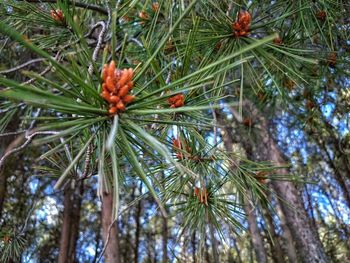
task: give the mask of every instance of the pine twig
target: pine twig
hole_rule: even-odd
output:
[[[0,74],[8,74],[19,70],[29,65],[36,63],[41,62],[45,60],[44,58],[36,58],[38,59],[33,59],[22,64],[12,68],[6,70],[0,71]]]
[[[31,134],[32,135],[27,135],[25,136],[26,140],[21,146],[11,149],[13,150],[8,151],[1,157],[0,162],[0,170],[4,164],[5,160],[10,156],[15,153],[23,149],[29,145],[36,135],[47,135],[58,134],[58,132],[56,131],[38,131]]]

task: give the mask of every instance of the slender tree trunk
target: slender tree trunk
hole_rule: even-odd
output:
[[[12,156],[12,158],[7,159],[5,164],[2,169],[0,167],[0,218],[2,217],[3,205],[6,197],[7,185],[7,179],[11,172],[11,166],[14,165],[11,160],[11,159],[15,157]],[[11,136],[7,136],[3,137],[0,138],[0,159],[6,153],[19,145],[23,138],[23,135],[21,135],[16,138],[16,136],[12,135]],[[11,121],[7,128],[6,127],[5,132],[15,132],[19,124],[19,120],[18,120],[17,116],[14,116],[13,121]]]
[[[140,220],[142,209],[142,200],[139,200],[136,209],[135,216],[136,228],[135,233],[135,237],[134,256],[134,263],[138,263],[139,249],[140,234],[141,230],[141,225]],[[140,183],[139,192],[140,196],[142,193],[142,183]]]
[[[314,213],[313,209],[312,200],[311,194],[309,193],[307,185],[304,186],[304,191],[306,196],[307,202],[307,206],[306,210],[310,213],[311,217],[311,222],[313,225],[314,229],[317,229]]]
[[[168,241],[168,221],[166,217],[162,216],[162,261],[163,263],[167,263],[168,261],[168,255],[167,251]]]
[[[162,222],[162,263],[167,263],[168,261],[168,230],[168,220],[166,216],[165,218],[161,212]],[[165,179],[165,175],[162,171],[162,179]]]
[[[123,218],[122,222],[123,224],[123,228],[125,228],[126,234],[124,240],[123,238],[123,243],[124,245],[122,246],[123,250],[122,257],[122,262],[126,263],[130,261],[130,256],[133,251],[133,242],[131,234],[131,228],[133,228],[133,227],[129,222],[130,217],[131,215],[132,209],[128,209],[126,216],[121,217]],[[131,196],[130,199],[133,200],[135,199],[135,192],[137,188],[137,186],[135,183],[132,188]]]
[[[343,196],[346,202],[349,209],[350,209],[350,191],[348,187],[347,187],[342,175],[339,169],[332,158],[326,145],[324,141],[319,140],[319,144],[321,148],[324,152],[328,161],[329,162],[327,162],[332,169],[334,173],[334,176],[339,185],[342,190],[343,194]],[[348,175],[348,179],[350,176],[350,175]]]
[[[112,223],[113,217],[113,193],[102,193],[102,233],[103,237],[104,245],[108,242],[104,253],[105,263],[120,263],[119,246],[118,227],[116,222]]]
[[[324,195],[326,196],[331,207],[334,213],[334,216],[336,221],[339,228],[343,230],[344,234],[349,238],[349,225],[344,223],[342,219],[340,218],[341,213],[339,210],[338,206],[335,204],[333,202],[334,199],[328,194],[329,190],[329,186],[327,185],[326,186],[327,189],[328,187],[328,191],[324,191]],[[349,251],[350,253],[350,247],[348,246],[347,246]],[[339,232],[341,232],[340,230]]]
[[[0,172],[0,218],[2,217],[3,205],[5,200],[7,188],[7,183],[8,173],[5,169],[1,169]]]
[[[267,261],[267,257],[262,238],[256,221],[256,217],[254,213],[254,211],[250,203],[249,204],[249,200],[245,199],[244,202],[244,209],[247,216],[248,225],[251,238],[253,247],[256,255],[257,261],[260,263],[266,263]],[[231,129],[226,128],[225,130],[224,128],[224,134],[223,139],[225,147],[228,152],[231,152],[233,147],[233,141],[234,143],[233,135]],[[222,118],[218,121],[225,126],[225,122]]]
[[[205,252],[205,258],[207,263],[211,263],[209,251],[209,248],[206,237],[205,240],[205,248],[204,246]]]
[[[251,238],[257,261],[260,263],[266,263],[267,261],[267,257],[266,252],[262,238],[257,224],[256,218],[253,207],[251,205],[248,200],[245,200],[245,202],[244,209],[247,216],[248,225]]]
[[[233,240],[233,245],[237,254],[237,259],[238,263],[242,263],[243,262],[241,257],[241,253],[239,247],[237,245],[236,240]]]
[[[191,238],[192,254],[192,262],[195,263],[196,263],[196,231],[194,231]]]
[[[281,204],[282,210],[286,217],[286,221],[292,233],[296,248],[300,256],[301,261],[306,263],[319,263],[328,262],[321,242],[320,242],[318,234],[311,224],[296,188],[293,183],[286,181],[273,181],[271,184],[279,197],[283,200],[291,204],[293,208],[285,204]],[[251,102],[245,101],[246,106],[252,108],[254,119],[259,125],[256,130],[257,132],[258,142],[251,145],[244,145],[250,142],[246,143],[244,138],[242,142],[244,146],[248,148],[255,161],[271,161],[278,166],[283,166],[285,163],[283,154],[279,150],[276,143],[271,136],[268,128],[268,124],[265,118],[257,110]],[[276,173],[283,175],[288,176],[288,171],[285,169],[281,169]],[[231,110],[234,116],[238,115],[233,108]],[[253,149],[255,145],[257,149]]]
[[[270,213],[267,209],[263,208],[265,221],[267,226],[268,226],[268,230],[271,237],[271,240],[269,237],[271,247],[271,251],[272,257],[274,262],[278,263],[282,263],[285,262],[282,249],[280,245],[280,239],[277,233],[276,232],[275,226],[273,220],[273,219]]]
[[[60,242],[60,248],[59,252],[58,263],[72,263],[76,262],[76,245],[79,234],[80,209],[81,207],[81,196],[83,193],[83,182],[79,182],[74,188],[69,184],[65,190],[64,197],[64,202],[63,221]]]
[[[298,262],[297,258],[297,254],[290,229],[287,224],[286,219],[281,207],[280,200],[276,200],[276,207],[277,213],[279,217],[282,230],[282,234],[283,238],[286,248],[286,252],[288,257],[288,261],[291,263]]]
[[[100,231],[97,231],[95,238],[95,254],[93,259],[92,262],[95,263],[97,262],[99,254],[99,250],[100,240],[101,238]]]
[[[214,262],[219,262],[218,248],[217,241],[215,237],[215,231],[213,225],[209,222],[210,239],[212,247],[212,251],[213,257]]]
[[[301,262],[310,263],[318,263],[327,262],[327,260],[322,244],[319,239],[318,235],[312,224],[311,224],[296,188],[291,182],[283,181],[278,181],[271,183],[279,197],[286,201],[294,207],[292,208],[284,204],[282,206],[282,210],[286,217],[286,220],[292,232],[296,245],[297,250],[300,254]],[[276,165],[284,165],[283,159],[274,141],[270,139],[269,142],[270,158]],[[289,175],[286,169],[280,169],[279,174]]]
[[[332,146],[333,144],[333,152],[335,157],[340,161],[340,165],[342,169],[346,178],[350,179],[350,165],[349,156],[342,151],[341,146],[341,142],[338,135],[335,131],[335,129],[328,121],[322,113],[322,111],[319,106],[318,108],[319,112],[320,112],[320,116],[325,128],[328,132],[330,136],[327,136],[327,140]],[[316,102],[315,105],[319,105]]]

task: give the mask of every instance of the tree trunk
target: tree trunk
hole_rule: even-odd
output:
[[[119,252],[118,226],[116,222],[112,223],[113,217],[113,193],[102,193],[102,230],[104,245],[107,244],[104,254],[105,263],[120,263]]]
[[[63,221],[60,242],[60,248],[59,252],[58,263],[73,263],[77,262],[76,257],[76,245],[79,234],[80,209],[81,207],[81,197],[83,193],[83,181],[78,182],[74,188],[69,184],[65,191],[64,196],[64,204]]]
[[[236,242],[236,240],[233,240],[233,245],[237,254],[237,259],[238,263],[242,263],[243,262],[241,257],[241,253],[239,248]],[[232,256],[232,253],[229,254]]]
[[[279,197],[292,206],[292,209],[289,205],[281,204],[282,210],[286,217],[286,221],[292,233],[296,248],[300,256],[301,261],[306,263],[317,263],[327,262],[327,260],[322,244],[319,239],[318,233],[310,222],[297,190],[292,182],[282,181],[273,181],[271,184]],[[283,156],[269,132],[269,127],[265,117],[260,114],[253,104],[246,100],[245,105],[250,107],[258,126],[255,130],[257,131],[257,141],[253,145],[249,145],[249,141],[243,138],[242,143],[252,157],[256,161],[272,161],[275,165],[280,166],[286,165]],[[288,172],[285,168],[275,172],[282,175],[288,176]],[[233,108],[231,110],[234,116],[238,115]]]
[[[247,216],[248,225],[251,238],[257,261],[260,263],[266,263],[267,261],[267,257],[263,242],[257,223],[256,218],[253,207],[251,205],[248,200],[245,200],[245,202],[244,209]]]
[[[291,263],[298,262],[297,258],[297,254],[290,229],[287,224],[286,219],[281,207],[280,200],[276,200],[276,207],[277,213],[279,217],[282,230],[282,234],[283,238],[286,248],[286,252],[288,257],[288,261]]]
[[[292,232],[296,245],[297,250],[300,254],[301,261],[306,263],[327,262],[327,259],[317,233],[312,224],[311,224],[296,188],[291,182],[283,181],[274,181],[272,184],[278,196],[292,205],[292,208],[282,203],[282,210],[286,217],[286,220]],[[269,142],[270,160],[272,161],[277,165],[284,165],[283,159],[274,141],[270,137]],[[288,175],[288,171],[285,169],[280,169],[279,174]]]
[[[334,161],[331,156],[324,141],[321,141],[319,138],[318,142],[320,147],[324,152],[328,161],[328,165],[330,166],[334,173],[334,177],[338,183],[343,192],[343,196],[346,202],[349,209],[350,209],[350,192],[348,187],[347,187],[339,168],[334,162]],[[350,175],[346,176],[349,177],[350,177]]]
[[[192,253],[192,257],[193,263],[196,263],[196,231],[194,231],[191,238]]]
[[[2,216],[3,205],[5,200],[7,188],[7,185],[8,171],[5,170],[6,168],[0,170],[0,219]]]
[[[133,242],[131,230],[133,227],[130,223],[129,221],[131,214],[133,210],[129,208],[126,214],[127,215],[122,216],[122,222],[121,220],[123,230],[125,227],[125,232],[126,232],[125,236],[126,237],[119,241],[123,241],[123,243],[120,243],[123,252],[122,253],[121,258],[122,262],[129,262],[131,253],[133,253]],[[137,188],[137,184],[133,184],[131,193],[130,200],[135,200],[135,192]]]
[[[163,263],[167,263],[168,261],[168,255],[167,251],[168,241],[168,222],[166,217],[162,216],[162,250],[163,250],[162,257],[162,261]]]
[[[3,206],[6,197],[7,185],[7,179],[9,176],[11,172],[11,166],[14,165],[10,160],[15,157],[11,157],[6,162],[3,167],[4,168],[0,168],[0,220],[2,216]],[[23,138],[23,135],[21,135],[16,138],[15,134],[9,136],[1,137],[0,140],[0,159],[6,153],[19,145]],[[16,114],[13,119],[5,130],[5,132],[15,132],[19,124],[19,120]]]
[[[256,217],[254,213],[254,211],[250,203],[249,204],[249,200],[245,199],[244,202],[244,209],[247,216],[248,225],[252,243],[256,256],[257,260],[259,263],[263,263],[267,262],[267,257],[262,238],[256,221]],[[233,135],[231,129],[226,128],[224,131],[223,139],[225,147],[228,152],[231,152],[233,147],[233,141],[234,143]],[[224,120],[220,118],[219,122],[223,125],[225,126],[225,122]]]
[[[278,263],[282,263],[285,262],[282,249],[280,245],[280,239],[276,231],[274,224],[273,219],[270,213],[271,212],[266,209],[268,208],[263,208],[264,214],[265,222],[268,227],[268,231],[270,236],[269,238],[271,247],[271,251],[272,257],[274,262]]]
[[[140,220],[142,209],[142,200],[139,200],[136,208],[135,217],[136,227],[135,234],[135,238],[134,257],[134,263],[138,263],[139,249],[140,234],[141,230],[141,226]],[[142,193],[142,183],[140,183],[139,191],[139,195],[143,194]]]
[[[218,249],[217,241],[215,237],[215,230],[212,223],[209,222],[210,239],[212,247],[212,251],[213,257],[214,262],[219,262]]]

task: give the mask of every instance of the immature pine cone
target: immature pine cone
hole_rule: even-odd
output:
[[[128,94],[132,89],[134,84],[132,80],[133,76],[133,70],[132,68],[120,70],[116,69],[115,62],[111,61],[109,65],[105,64],[102,71],[102,76],[103,80],[101,96],[109,103],[109,114],[113,115],[125,110],[125,106],[130,103],[135,99],[135,96]]]
[[[53,19],[57,22],[62,23],[64,22],[64,15],[62,11],[62,10],[59,9],[53,10],[54,9],[50,10],[50,14]]]
[[[171,108],[176,108],[184,106],[184,98],[185,100],[184,94],[180,93],[182,94],[178,94],[171,97],[167,100],[170,105]]]
[[[249,34],[251,21],[251,16],[249,12],[247,11],[240,11],[237,18],[236,22],[233,23],[232,26],[235,36],[238,37],[245,36]]]

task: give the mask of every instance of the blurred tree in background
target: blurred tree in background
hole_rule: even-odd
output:
[[[266,1],[186,0],[173,1],[129,0],[98,1],[0,0],[0,262],[238,262],[350,262],[350,154],[349,111],[350,107],[349,66],[350,4],[345,1]]]

